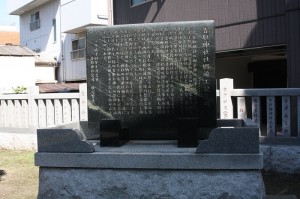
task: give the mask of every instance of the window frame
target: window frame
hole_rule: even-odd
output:
[[[139,6],[146,3],[153,1],[154,0],[130,0],[130,6],[132,7]],[[138,1],[138,3],[134,3],[134,1]]]
[[[81,59],[85,59],[86,57],[86,51],[85,53],[86,45],[86,39],[85,37],[81,37],[79,38],[73,39],[71,42],[71,53],[70,51],[71,60],[73,61]],[[84,46],[82,47],[80,47],[80,40],[84,40]],[[76,42],[77,40],[77,47],[75,46],[77,48],[74,48],[73,43]],[[82,57],[81,55],[82,53]]]
[[[29,27],[30,25],[30,30],[32,31],[36,30],[40,28],[40,16],[39,11],[37,11],[30,15],[30,22]]]
[[[52,21],[53,35],[53,43],[56,43],[57,41],[57,29],[56,18],[53,18]]]

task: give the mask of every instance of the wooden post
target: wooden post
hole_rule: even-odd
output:
[[[220,119],[233,119],[233,108],[231,96],[231,92],[233,89],[233,79],[230,79],[226,78],[224,79],[220,79]]]
[[[272,137],[274,137],[276,134],[276,114],[275,101],[275,97],[273,96],[269,96],[266,98],[267,102],[267,136]]]
[[[282,96],[282,136],[286,137],[290,137],[291,135],[291,113],[290,106],[291,108],[290,96]]]
[[[87,85],[85,82],[84,84],[80,84],[79,86],[80,98],[80,121],[88,121],[88,116],[87,99]]]

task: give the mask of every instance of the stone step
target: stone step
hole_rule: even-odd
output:
[[[296,199],[298,198],[294,195],[267,195],[266,199]]]

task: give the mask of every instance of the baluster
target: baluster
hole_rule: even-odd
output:
[[[67,99],[63,99],[63,123],[70,123],[71,121],[71,105],[69,100]]]
[[[56,125],[64,123],[63,122],[63,111],[62,104],[61,100],[57,99],[54,100],[55,112],[54,110],[55,114],[55,123]]]
[[[246,98],[244,97],[237,97],[237,105],[238,115],[238,119],[246,119],[247,117],[246,101]]]
[[[86,121],[88,120],[88,116],[87,101],[87,85],[85,82],[84,84],[80,84],[79,88],[80,94],[80,121]]]
[[[39,121],[38,114],[38,105],[36,99],[35,99],[36,97],[39,93],[39,87],[35,86],[36,87],[30,87],[28,90],[29,97],[28,101],[29,113],[29,126],[34,128],[38,127],[39,124],[38,119]]]
[[[29,126],[29,113],[28,100],[23,100],[21,101],[22,107],[22,127],[24,128],[28,128]]]
[[[21,105],[20,100],[16,99],[17,100],[14,100],[15,107],[14,114],[15,115],[14,119],[15,123],[14,121],[14,126],[12,127],[22,127],[22,121],[24,119],[20,116],[22,116],[21,113]]]
[[[47,118],[47,126],[53,126],[54,124],[54,107],[53,103],[51,99],[47,99],[46,102]]]
[[[15,117],[15,111],[14,113],[15,108],[14,105],[13,100],[7,100],[8,104],[7,108],[8,108],[7,116],[8,118],[8,127],[14,127],[15,125],[15,119],[14,115]]]
[[[79,104],[77,99],[71,99],[72,111],[72,121],[79,121]]]
[[[260,97],[256,96],[254,97],[252,97],[252,119],[254,123],[258,125],[260,133],[261,135],[261,106]]]
[[[300,96],[297,96],[297,119],[298,131],[297,136],[300,137]]]
[[[268,137],[272,137],[276,136],[276,114],[275,101],[275,97],[273,96],[269,96],[266,98],[267,110],[267,135]]]
[[[46,127],[47,122],[46,119],[47,121],[46,112],[46,106],[44,100],[40,99],[38,101],[38,123],[39,127]]]
[[[1,113],[2,123],[2,127],[8,127],[8,121],[7,112],[8,110],[7,105],[8,107],[7,102],[6,100],[1,100]]]
[[[282,96],[282,136],[286,137],[290,137],[291,135],[291,122],[290,100],[290,96]]]

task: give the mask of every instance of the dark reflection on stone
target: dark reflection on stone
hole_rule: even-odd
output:
[[[129,140],[129,133],[127,128],[122,128],[121,124],[121,120],[117,119],[102,119],[100,122],[100,133],[101,131],[100,138],[100,145],[103,146],[120,146]]]
[[[196,128],[214,127],[216,123],[216,105],[215,68],[215,52],[214,29],[212,21],[199,21],[195,22],[184,22],[128,25],[105,27],[93,27],[87,29],[87,72],[89,111],[89,123],[91,127],[97,127],[102,119],[113,119],[120,120],[121,124],[117,123],[118,128],[128,128],[130,135],[130,139],[177,139],[177,126],[178,118],[193,118],[193,125],[196,124]],[[179,137],[184,135],[184,130],[180,126]],[[102,133],[101,137],[108,136]]]

